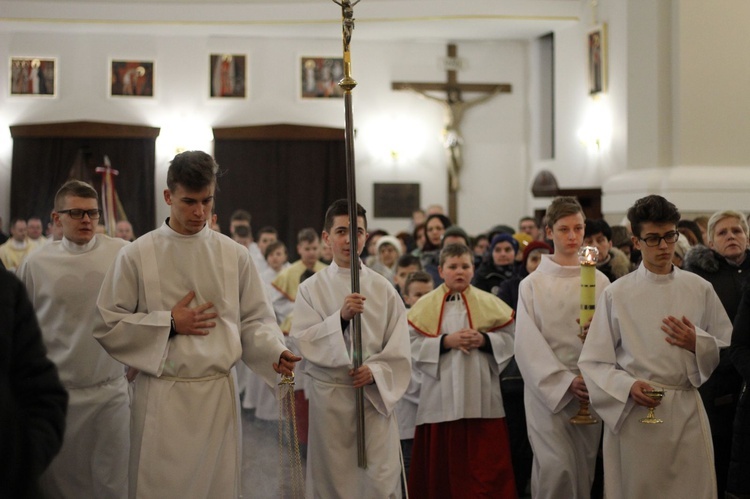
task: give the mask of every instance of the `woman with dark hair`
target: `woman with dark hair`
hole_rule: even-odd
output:
[[[432,214],[426,219],[425,226],[426,239],[423,248],[423,252],[438,250],[439,252],[441,245],[442,237],[446,230],[453,225],[450,219],[444,215],[440,214]]]
[[[438,269],[439,264],[439,255],[442,244],[442,239],[446,229],[452,226],[451,220],[443,214],[433,214],[427,217],[425,224],[425,230],[426,238],[420,256],[421,265],[423,269],[432,268]],[[438,277],[438,279],[435,284],[438,284],[443,281],[437,276],[433,275],[433,278]]]

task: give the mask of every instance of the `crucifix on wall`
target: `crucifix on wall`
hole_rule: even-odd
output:
[[[460,127],[465,112],[470,108],[487,101],[499,93],[511,93],[511,84],[482,84],[458,83],[457,76],[457,70],[460,66],[460,61],[457,56],[457,48],[455,44],[449,44],[447,48],[447,83],[392,82],[392,90],[411,90],[439,103],[443,106],[445,113],[444,144],[448,157],[448,215],[454,223],[458,223],[457,210],[457,192],[460,188],[459,175],[463,165],[461,149],[463,138],[461,134]],[[485,95],[469,100],[462,100],[461,92],[481,93]],[[427,92],[446,92],[446,98],[437,97]]]

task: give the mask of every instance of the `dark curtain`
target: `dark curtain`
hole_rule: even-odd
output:
[[[216,140],[215,144],[215,158],[223,173],[218,182],[219,189],[216,196],[216,211],[222,231],[228,234],[230,214],[237,209],[245,209],[251,213],[253,233],[265,226],[274,226],[278,231],[280,239],[288,246],[290,261],[296,259],[296,238],[298,230],[310,226],[320,233],[323,228],[325,211],[334,200],[346,197],[346,179],[345,150],[343,140]]]
[[[104,164],[104,155],[109,157],[112,168],[120,172],[115,178],[115,187],[126,214],[134,229],[135,235],[141,235],[155,227],[155,138],[68,138],[16,137],[13,142],[11,182],[11,218],[37,216],[46,222],[54,204],[54,195],[61,185],[71,178],[82,180],[91,183],[101,195],[101,175],[93,171]]]

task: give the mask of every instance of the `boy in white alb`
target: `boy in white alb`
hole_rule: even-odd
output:
[[[589,425],[573,425],[568,420],[577,414],[581,401],[589,400],[586,385],[578,370],[577,364],[582,346],[579,336],[580,288],[580,268],[578,253],[583,241],[585,226],[583,211],[577,200],[571,197],[558,197],[549,205],[545,218],[547,238],[554,242],[554,255],[543,255],[538,269],[520,282],[515,342],[515,356],[524,381],[524,398],[529,440],[534,454],[531,482],[532,497],[536,499],[584,499],[590,497],[601,433],[601,422]],[[596,295],[600,296],[609,281],[605,275],[596,270]]]
[[[710,430],[705,410],[697,389],[711,374],[719,362],[719,349],[729,346],[732,325],[723,306],[711,284],[698,276],[673,266],[672,257],[679,234],[676,229],[680,214],[676,207],[661,196],[652,195],[638,200],[628,212],[635,247],[641,251],[643,261],[637,270],[615,281],[601,296],[578,363],[589,388],[592,404],[605,422],[604,445],[605,496],[609,499],[622,499],[648,497],[687,498],[717,498],[717,490]],[[646,417],[648,407],[656,407],[656,417],[664,421],[660,424],[644,424],[639,421]],[[662,402],[653,401],[644,391],[664,389]]]
[[[128,493],[128,467],[130,432],[130,401],[123,365],[110,357],[91,334],[107,330],[96,306],[96,300],[106,273],[125,241],[93,233],[100,216],[97,193],[89,184],[74,180],[62,185],[55,197],[54,223],[63,228],[63,239],[35,250],[24,261],[17,273],[25,284],[37,315],[49,357],[57,366],[61,381],[70,394],[63,447],[40,481],[45,497],[55,498],[68,497],[126,498]]]
[[[170,208],[170,216],[163,225],[123,247],[106,275],[98,300],[98,307],[109,330],[94,335],[111,356],[138,370],[132,408],[129,495],[133,498],[189,497],[210,499],[239,496],[240,484],[239,426],[235,382],[230,370],[240,358],[273,387],[278,381],[277,373],[290,374],[299,358],[287,350],[256,269],[246,248],[210,228],[208,222],[212,211],[218,166],[209,155],[200,151],[186,151],[175,156],[169,167],[164,199]]]
[[[409,341],[404,305],[391,282],[362,264],[360,268],[360,293],[351,293],[351,252],[362,248],[366,235],[365,210],[358,206],[358,234],[350,239],[348,203],[342,198],[331,205],[326,214],[323,241],[332,247],[333,263],[300,284],[295,304],[291,335],[305,360],[305,387],[310,403],[310,420],[307,462],[307,497],[334,499],[401,498],[399,448],[399,435],[393,409],[406,390],[411,376]],[[368,469],[359,468],[356,439],[355,388],[364,388],[365,447]],[[363,364],[356,370],[352,367],[352,339],[351,322],[355,315],[361,315]]]

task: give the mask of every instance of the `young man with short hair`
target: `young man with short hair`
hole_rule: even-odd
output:
[[[209,228],[218,167],[212,157],[201,151],[186,151],[175,156],[169,167],[164,199],[171,213],[162,226],[123,247],[106,275],[97,304],[109,331],[94,335],[115,359],[140,371],[136,378],[131,422],[130,497],[238,497],[240,488],[239,426],[232,367],[240,358],[272,387],[278,383],[277,373],[290,374],[298,359],[285,346],[261,280],[246,248]]]
[[[576,365],[583,344],[579,338],[580,286],[580,266],[577,255],[583,241],[585,220],[581,206],[574,197],[558,197],[553,200],[546,212],[546,237],[554,242],[554,254],[543,255],[538,269],[520,282],[517,315],[515,352],[516,360],[524,380],[525,404],[529,440],[534,453],[531,482],[532,496],[536,499],[552,499],[589,498],[592,487],[601,432],[601,422],[589,425],[574,425],[568,421],[579,412],[580,402],[588,401],[588,391]],[[600,295],[609,282],[603,273],[596,271],[596,295]]]
[[[409,339],[404,306],[393,285],[380,275],[363,265],[360,269],[360,293],[351,292],[350,266],[352,253],[361,249],[365,242],[367,224],[365,210],[358,205],[357,235],[350,236],[348,202],[343,198],[333,203],[327,210],[322,241],[332,247],[333,263],[300,284],[295,305],[291,335],[305,360],[305,388],[310,400],[310,418],[306,484],[308,497],[334,498],[401,497],[398,426],[392,410],[406,390],[411,376]],[[355,391],[363,387],[366,426],[365,439],[367,469],[358,468],[357,463]],[[361,319],[363,364],[355,370],[352,362],[352,320],[357,314]]]
[[[33,216],[27,219],[27,237],[30,243],[34,245],[38,248],[44,246],[50,241],[44,237],[44,226],[40,217],[36,216]]]
[[[681,218],[677,208],[661,196],[651,195],[638,200],[628,211],[635,247],[641,251],[643,260],[639,268],[608,287],[599,299],[579,363],[591,395],[592,404],[605,423],[603,451],[605,495],[608,499],[652,497],[658,496],[716,498],[717,492],[710,432],[705,411],[697,389],[709,377],[719,361],[719,350],[729,345],[732,327],[723,306],[710,283],[695,275],[672,266],[672,254],[679,235],[676,225]],[[657,407],[656,413],[665,423],[656,427],[641,423],[649,407]],[[649,397],[648,392],[657,389],[665,390],[661,403]]]
[[[523,216],[519,221],[519,232],[527,234],[532,237],[532,240],[544,240],[544,235],[540,228],[539,224],[535,218],[528,216]]]
[[[41,484],[45,495],[51,497],[90,497],[120,499],[128,496],[128,468],[130,437],[130,399],[123,365],[108,355],[91,333],[103,333],[108,330],[95,306],[105,274],[126,242],[103,235],[95,235],[94,228],[101,216],[96,189],[84,182],[73,180],[64,184],[55,195],[53,221],[63,229],[63,241],[50,243],[33,251],[19,268],[18,275],[25,284],[37,315],[49,357],[57,366],[60,378],[70,395],[65,435],[61,452],[42,476]],[[85,458],[80,452],[86,448]]]

